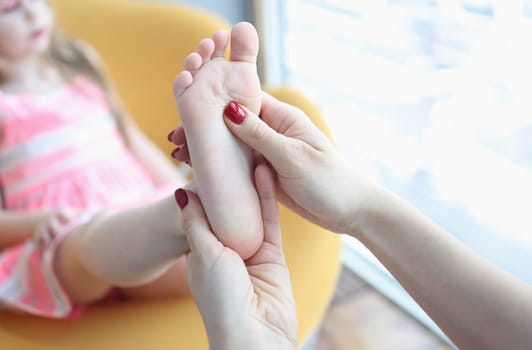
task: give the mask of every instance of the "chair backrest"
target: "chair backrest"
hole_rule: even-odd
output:
[[[101,56],[122,99],[140,126],[161,148],[169,153],[172,147],[166,140],[166,134],[180,122],[171,87],[173,78],[181,69],[185,56],[196,49],[199,41],[205,37],[210,37],[215,30],[230,27],[225,21],[204,11],[182,5],[178,6],[150,1],[112,0],[51,0],[56,10],[60,25],[69,34],[81,38],[94,46]],[[22,317],[0,311],[0,348],[26,350],[87,349],[208,349],[208,344],[200,315],[193,301],[188,298],[128,303],[114,303],[90,307],[82,319],[71,322],[61,322],[33,317]],[[280,211],[284,250],[290,271],[299,322],[299,337],[302,342],[316,330],[332,296],[339,271],[340,238],[316,226],[281,206]],[[297,91],[289,87],[278,87],[269,90],[272,95],[304,110],[313,122],[330,137],[327,126],[317,107]]]
[[[229,24],[222,19],[201,9],[183,5],[178,6],[163,3],[121,0],[52,0],[60,28],[72,36],[81,38],[95,48],[100,55],[122,100],[133,117],[149,137],[167,153],[171,151],[171,146],[166,140],[166,134],[179,123],[179,117],[172,93],[172,80],[182,69],[184,59],[188,53],[195,51],[200,40],[206,37],[210,37],[215,30],[229,28]]]

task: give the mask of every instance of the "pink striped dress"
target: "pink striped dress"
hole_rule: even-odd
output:
[[[155,187],[152,179],[146,170],[125,145],[112,116],[103,91],[88,79],[80,76],[56,91],[44,94],[8,94],[0,92],[0,122],[2,133],[0,137],[0,182],[4,211],[26,212],[64,207],[82,210],[86,213],[66,224],[62,229],[62,234],[43,250],[38,249],[35,241],[31,239],[0,251],[0,305],[46,317],[62,318],[71,315],[73,306],[54,274],[52,264],[57,245],[72,228],[90,219],[92,213],[103,208],[122,208],[161,197],[161,191]]]

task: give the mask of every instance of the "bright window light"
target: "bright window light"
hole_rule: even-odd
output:
[[[279,14],[271,14],[281,26],[279,49],[282,63],[275,71],[282,73],[285,82],[300,89],[320,105],[340,149],[365,173],[400,195],[480,254],[527,282],[532,283],[532,126],[532,0],[279,0]],[[357,251],[367,254],[354,242]]]

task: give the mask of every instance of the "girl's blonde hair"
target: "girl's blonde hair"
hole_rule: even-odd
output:
[[[110,107],[111,112],[116,121],[119,130],[123,137],[126,144],[130,144],[125,127],[125,120],[126,116],[125,111],[120,102],[116,93],[113,88],[109,78],[102,66],[99,65],[94,54],[90,50],[92,49],[88,45],[78,39],[71,39],[58,29],[54,29],[51,39],[48,57],[52,64],[56,65],[65,82],[71,80],[79,74],[82,74],[101,87],[105,94]]]
[[[112,114],[123,137],[126,144],[130,143],[126,132],[125,123],[126,114],[111,84],[108,76],[101,66],[97,62],[89,46],[83,42],[77,39],[71,39],[58,29],[54,29],[51,38],[50,46],[47,57],[51,64],[55,65],[62,77],[66,81],[70,81],[78,75],[81,74],[85,76],[101,87],[104,92]]]
[[[64,81],[70,81],[79,74],[82,74],[101,87],[105,94],[112,115],[116,122],[117,127],[123,138],[126,145],[130,146],[130,141],[125,127],[126,114],[113,88],[107,75],[103,69],[91,55],[90,47],[81,41],[71,39],[55,27],[51,37],[50,47],[45,58],[49,60],[51,64],[56,66]],[[3,186],[0,181],[0,208],[3,209],[4,203]],[[6,73],[3,68],[0,59],[0,84],[6,77]]]

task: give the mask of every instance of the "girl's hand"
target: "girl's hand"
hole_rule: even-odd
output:
[[[77,215],[75,211],[71,209],[67,208],[61,208],[53,212],[42,221],[37,227],[33,236],[34,241],[37,243],[38,247],[42,250],[46,247],[61,233],[61,229],[64,224],[71,220]]]

